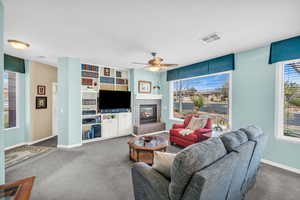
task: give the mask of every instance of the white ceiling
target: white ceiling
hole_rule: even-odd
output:
[[[55,65],[58,57],[79,57],[83,63],[100,64],[118,67],[143,67],[131,64],[134,62],[144,62],[150,58],[150,52],[155,51],[168,62],[184,65],[231,53],[262,46],[274,41],[291,37],[300,34],[300,0],[294,0],[190,0],[186,1],[182,0],[79,0],[3,0],[5,8],[5,52],[17,56]],[[7,39],[14,39],[29,43],[31,47],[25,50],[15,50],[7,44]],[[214,32],[219,33],[223,39],[209,44],[204,44],[200,38]],[[38,56],[46,56],[43,60]]]

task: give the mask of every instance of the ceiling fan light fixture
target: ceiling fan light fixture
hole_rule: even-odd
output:
[[[147,68],[149,69],[147,70],[154,72],[158,72],[160,69],[160,67],[158,66],[152,66]]]
[[[21,41],[15,40],[8,40],[8,41],[13,48],[22,50],[30,47],[30,45]]]

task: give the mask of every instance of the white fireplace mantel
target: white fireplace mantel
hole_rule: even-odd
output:
[[[141,99],[145,100],[146,98],[146,100],[149,99],[162,99],[163,95],[157,94],[137,94],[136,97],[136,99]]]

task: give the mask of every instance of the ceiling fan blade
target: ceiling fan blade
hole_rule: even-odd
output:
[[[148,65],[148,63],[135,62],[131,63],[133,64],[137,64],[144,65]]]
[[[177,64],[160,64],[160,66],[165,67],[174,67],[179,65]]]

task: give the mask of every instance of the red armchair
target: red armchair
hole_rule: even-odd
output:
[[[184,147],[188,146],[192,144],[197,143],[201,141],[205,140],[211,137],[212,127],[212,122],[211,118],[208,118],[206,126],[203,128],[198,129],[196,130],[192,133],[184,136],[179,133],[182,129],[185,129],[193,116],[200,116],[198,115],[190,115],[186,117],[183,124],[173,124],[172,130],[171,128],[170,131],[170,143],[173,144],[177,144]]]

